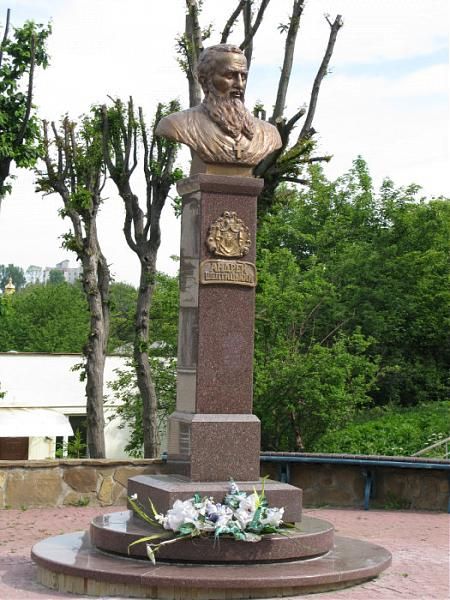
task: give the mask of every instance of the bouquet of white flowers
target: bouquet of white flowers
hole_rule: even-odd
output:
[[[161,528],[161,532],[141,538],[130,544],[129,548],[135,544],[146,543],[147,556],[155,565],[155,552],[162,546],[184,539],[202,536],[209,536],[216,539],[222,536],[228,536],[240,541],[251,542],[259,542],[264,534],[280,533],[282,527],[286,526],[282,520],[284,508],[270,508],[265,496],[263,479],[262,491],[258,493],[255,489],[251,495],[240,491],[234,481],[230,481],[230,488],[222,503],[215,503],[211,497],[202,497],[198,494],[187,500],[176,500],[172,508],[164,515],[159,513],[149,499],[153,516],[149,516],[138,501],[137,494],[129,498],[129,502],[136,513],[144,520],[154,526]],[[155,544],[151,541],[170,538]]]

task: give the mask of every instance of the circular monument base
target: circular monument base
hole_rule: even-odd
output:
[[[125,598],[129,597],[197,600],[235,598],[267,598],[303,594],[340,588],[360,583],[376,576],[391,564],[391,555],[387,550],[377,545],[350,538],[336,537],[333,549],[318,558],[291,561],[245,564],[240,563],[216,564],[183,564],[159,562],[154,566],[148,561],[105,553],[92,546],[87,532],[78,532],[49,538],[38,543],[32,548],[32,558],[38,566],[38,579],[43,585],[56,590],[94,596],[116,595]]]
[[[248,543],[224,537],[218,540],[209,537],[181,540],[176,543],[161,547],[157,554],[158,563],[165,561],[189,563],[197,562],[213,564],[218,563],[241,563],[268,562],[303,559],[324,554],[333,547],[334,535],[334,528],[332,524],[324,520],[304,516],[302,521],[292,528],[286,528],[283,534],[265,535],[259,543]],[[128,556],[147,559],[145,543],[137,544],[129,548],[129,544],[138,539],[161,532],[160,528],[156,529],[134,516],[131,510],[97,516],[91,523],[90,534],[91,543],[99,549],[108,552]],[[152,543],[158,543],[157,539]]]

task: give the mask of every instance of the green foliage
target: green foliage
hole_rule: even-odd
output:
[[[176,389],[176,362],[178,311],[178,279],[158,272],[156,279],[156,285],[150,312],[150,337],[149,360],[158,401],[158,429],[160,436],[164,435],[168,415],[175,409]],[[129,427],[130,432],[130,438],[125,450],[132,457],[142,457],[143,440],[142,417],[142,402],[137,385],[136,378],[135,365],[131,358],[126,368],[116,370],[117,379],[109,385],[119,403],[114,417],[119,419],[119,428]]]
[[[86,457],[87,444],[83,440],[83,436],[80,430],[78,428],[75,432],[74,436],[70,436],[69,440],[60,448],[56,450],[55,454],[57,458],[72,458],[77,459]],[[89,503],[89,498],[87,502],[79,505],[84,506]]]
[[[127,106],[118,98],[113,100],[112,106],[95,107],[94,112],[99,119],[102,114],[107,132],[108,143],[106,147],[108,156],[113,162],[109,164],[109,169],[120,190],[120,184],[125,177],[125,173],[129,167],[128,162],[130,158],[130,143],[136,144],[138,138],[142,138],[145,158],[144,170],[147,178],[151,179],[155,186],[160,187],[164,183],[168,191],[170,186],[185,177],[181,168],[174,168],[173,163],[179,144],[166,138],[154,136],[154,132],[160,120],[170,114],[182,110],[178,100],[173,100],[166,103],[158,103],[151,127],[151,134],[150,138],[141,108],[139,108],[137,116],[131,99]],[[137,160],[137,148],[135,144],[134,149],[135,155],[133,160]],[[155,190],[150,189],[149,194],[154,194]],[[130,173],[134,170],[134,166]]]
[[[74,501],[69,503],[72,506],[84,507],[89,505],[90,501],[90,500],[89,496],[83,496],[78,499]]]
[[[319,452],[409,456],[434,443],[450,436],[450,401],[443,401],[420,404],[413,408],[386,407],[373,409],[367,413],[361,414],[358,420],[338,431],[331,431],[315,441],[312,450]],[[428,455],[441,457],[443,451],[441,447]]]
[[[119,419],[119,430],[128,427],[130,434],[128,442],[124,449],[126,453],[135,458],[143,458],[143,452],[142,401],[137,386],[135,365],[131,358],[124,369],[115,369],[116,379],[108,385],[119,403],[115,409],[115,414],[110,420]],[[149,360],[158,401],[157,425],[160,438],[165,434],[168,416],[175,410],[176,390],[176,362],[174,358],[165,360],[149,356]]]
[[[65,282],[61,271],[53,270],[50,274],[48,285],[36,284],[27,286],[6,299],[0,299],[0,351],[43,352],[57,352],[80,353],[85,343],[89,328],[89,315],[85,298],[80,283],[72,285]],[[111,334],[108,346],[110,353],[119,348],[126,352],[126,346],[132,343],[134,335],[134,324],[137,290],[131,286],[123,283],[113,283],[111,287]],[[84,372],[84,363],[80,368]]]
[[[14,29],[12,40],[8,36],[3,40],[1,48],[2,56],[0,67],[0,163],[1,167],[0,188],[0,198],[12,188],[5,181],[9,174],[9,167],[13,160],[18,167],[32,167],[41,154],[42,150],[37,117],[33,112],[35,108],[32,104],[32,77],[35,67],[47,68],[48,62],[48,56],[46,52],[46,41],[52,30],[49,25],[45,26],[28,20],[22,27]]]
[[[109,298],[111,315],[110,334],[108,345],[109,352],[119,352],[124,353],[131,351],[135,333],[135,319],[137,296],[137,289],[128,284],[120,282],[115,282],[110,285],[110,294]]]
[[[150,352],[152,356],[161,357],[167,359],[176,358],[177,350],[178,320],[179,292],[178,277],[172,277],[163,273],[157,273],[155,290],[150,311],[150,342],[152,347]]]
[[[48,284],[60,284],[65,282],[64,274],[61,270],[57,269],[52,269],[49,274]]]
[[[1,321],[0,334],[0,351],[37,352],[81,352],[89,330],[89,318],[86,301],[80,286],[65,283],[50,285],[37,284],[28,286],[15,294],[8,299],[8,310],[0,316]]]
[[[0,264],[0,288],[3,292],[6,285],[11,277],[13,284],[15,285],[16,291],[20,290],[24,286],[26,282],[25,276],[22,268],[12,264],[4,265]]]
[[[315,327],[315,319],[319,319],[321,310],[326,314],[333,299],[333,290],[316,269],[302,275],[293,255],[285,247],[272,251],[262,251],[258,267],[259,281],[256,315],[255,411],[262,422],[262,445],[264,449],[287,450],[309,449],[312,441],[325,432],[348,423],[360,407],[369,402],[369,392],[372,388],[378,368],[376,359],[366,356],[371,342],[357,330],[350,334],[331,335],[335,322],[328,323],[331,331],[324,335],[323,327]]]
[[[362,159],[357,159],[351,171],[334,182],[327,181],[318,166],[310,169],[313,184],[309,191],[296,194],[287,190],[280,190],[278,207],[261,223],[261,244],[272,250],[279,247],[288,249],[295,256],[303,278],[319,272],[330,290],[313,319],[316,336],[326,335],[334,322],[341,323],[340,329],[348,334],[358,326],[364,336],[373,339],[370,353],[381,356],[379,376],[373,398],[378,403],[398,402],[405,405],[445,397],[450,390],[447,367],[450,362],[450,339],[448,335],[450,324],[450,202],[444,198],[425,202],[417,197],[418,186],[396,189],[390,181],[385,181],[378,195],[374,192],[366,164]]]
[[[351,420],[363,405],[401,404],[406,406],[447,397],[450,390],[448,367],[450,363],[450,202],[444,199],[425,201],[418,197],[418,186],[395,189],[391,181],[385,181],[379,193],[375,193],[366,163],[358,157],[349,173],[333,182],[327,180],[318,166],[309,167],[312,184],[309,190],[299,192],[283,188],[277,193],[277,202],[261,221],[258,234],[258,284],[256,306],[255,408],[262,421],[264,449],[288,450],[311,449],[317,439],[327,431],[338,430]]]

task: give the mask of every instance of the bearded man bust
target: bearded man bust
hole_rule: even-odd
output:
[[[269,154],[281,147],[282,143],[278,130],[272,125],[253,116],[244,105],[244,96],[247,79],[247,63],[244,53],[236,45],[220,44],[204,49],[200,56],[197,69],[197,75],[205,96],[201,104],[190,109],[171,114],[160,121],[156,129],[157,134],[187,145],[191,148],[203,163],[253,167]]]

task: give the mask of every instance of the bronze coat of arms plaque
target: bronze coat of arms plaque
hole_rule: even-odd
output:
[[[229,211],[225,211],[222,216],[212,223],[210,227],[206,243],[210,252],[217,256],[229,258],[245,256],[248,252],[251,244],[251,240],[249,228],[244,224],[243,220],[239,218],[236,212]]]

